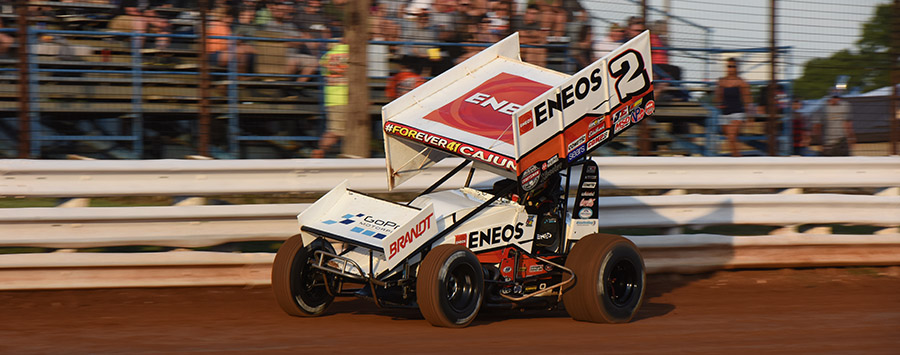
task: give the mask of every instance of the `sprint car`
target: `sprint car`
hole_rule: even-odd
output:
[[[382,115],[389,188],[393,188],[447,157],[462,157],[462,163],[411,201],[402,203],[385,200],[352,189],[345,180],[297,216],[300,232],[287,240],[276,253],[271,280],[277,303],[288,315],[321,316],[337,296],[350,295],[371,299],[378,307],[417,307],[427,322],[439,327],[466,327],[483,308],[563,307],[573,319],[591,322],[618,323],[631,321],[643,301],[646,280],[642,254],[631,241],[618,235],[599,234],[599,168],[587,155],[653,113],[654,108],[649,35],[647,31],[572,76],[520,61],[517,33],[510,36],[383,107]],[[498,175],[492,185],[476,188],[468,184],[476,168]],[[449,178],[470,166],[465,188],[440,189]]]

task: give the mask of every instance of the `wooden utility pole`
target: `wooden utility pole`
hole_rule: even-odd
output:
[[[19,96],[19,132],[18,158],[30,158],[31,133],[30,126],[30,104],[29,77],[28,52],[30,49],[28,43],[28,9],[27,0],[18,0],[16,3],[17,23],[18,27],[17,38],[18,46]]]
[[[893,16],[891,16],[892,24],[890,32],[891,43],[890,48],[892,95],[891,99],[890,110],[891,123],[890,128],[890,155],[898,155],[898,141],[900,141],[900,111],[900,106],[897,86],[900,84],[900,63],[897,62],[900,60],[900,0],[894,0],[893,9]]]
[[[368,14],[369,1],[356,0],[348,2],[345,6],[345,34],[349,49],[349,55],[347,77],[349,86],[346,129],[342,144],[342,151],[346,156],[361,157],[370,157],[370,145],[372,130],[369,113],[369,89],[367,79],[367,44],[369,37]]]
[[[198,145],[198,154],[202,156],[209,156],[210,132],[211,120],[209,106],[210,86],[209,63],[209,55],[206,44],[208,40],[208,28],[209,0],[199,0],[199,10],[201,19],[200,24],[199,38],[200,58],[199,68],[200,82],[199,92],[200,96],[199,108],[198,129],[199,138]]]
[[[777,110],[775,97],[777,85],[776,78],[777,55],[776,40],[776,0],[770,0],[770,26],[769,30],[770,58],[770,75],[768,87],[767,108],[768,117],[766,127],[768,151],[768,156],[773,156],[777,155],[777,146],[776,122]]]

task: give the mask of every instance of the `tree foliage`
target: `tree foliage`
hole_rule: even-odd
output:
[[[874,17],[862,25],[862,36],[856,43],[857,48],[853,50],[842,50],[827,58],[813,58],[804,65],[803,75],[794,82],[794,96],[806,99],[817,98],[827,95],[833,86],[837,77],[841,75],[850,75],[849,88],[857,88],[864,92],[890,85],[890,71],[893,64],[889,54],[891,43],[891,34],[894,6],[890,3],[876,6]]]

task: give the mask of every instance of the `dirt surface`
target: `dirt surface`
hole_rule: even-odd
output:
[[[365,351],[369,353],[536,353],[541,352],[562,353],[838,353],[897,354],[900,347],[900,268],[871,268],[744,271],[685,276],[656,274],[649,279],[648,295],[636,320],[625,325],[594,324],[572,321],[564,311],[483,311],[473,325],[465,329],[443,329],[430,326],[415,310],[378,309],[370,302],[353,298],[338,298],[325,316],[317,318],[290,318],[279,309],[269,288],[192,288],[37,291],[0,292],[0,354],[41,353],[319,353],[339,351]]]

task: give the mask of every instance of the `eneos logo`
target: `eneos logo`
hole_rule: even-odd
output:
[[[512,123],[512,114],[524,104],[548,90],[550,86],[525,78],[507,73],[500,73],[438,109],[426,115],[425,119],[440,123],[471,133],[492,139],[498,139],[513,145],[513,130],[509,127]],[[520,130],[528,130],[534,125],[526,119],[520,118]]]

